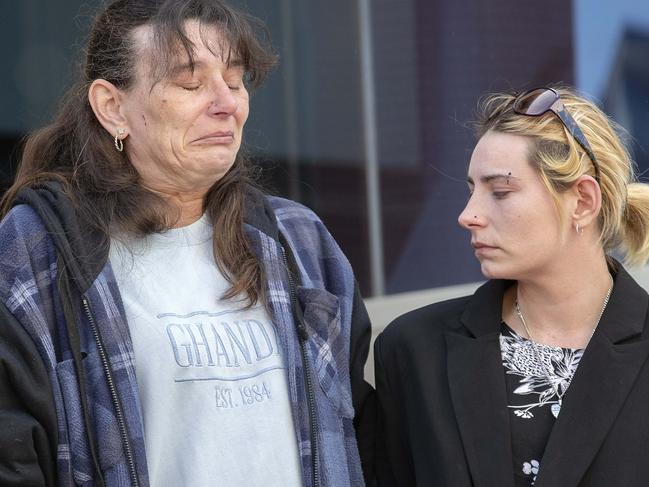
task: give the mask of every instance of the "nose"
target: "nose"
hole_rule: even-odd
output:
[[[209,113],[213,116],[224,116],[231,115],[236,111],[238,106],[236,98],[232,90],[225,80],[220,79],[213,82],[212,91],[212,100],[209,106]]]
[[[458,217],[458,221],[459,225],[468,230],[471,230],[485,225],[484,219],[477,204],[474,200],[473,194],[467,203],[465,207]]]

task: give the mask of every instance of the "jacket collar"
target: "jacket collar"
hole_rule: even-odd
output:
[[[446,332],[448,380],[452,401],[473,483],[476,487],[514,487],[510,424],[504,371],[502,365],[499,340],[502,296],[510,282],[495,280],[486,283],[475,292],[460,319],[465,328]]]
[[[56,181],[47,181],[36,186],[23,188],[17,195],[14,205],[25,204],[30,206],[40,217],[57,250],[59,257],[64,264],[70,279],[83,293],[89,288],[101,271],[107,261],[109,248],[107,238],[96,229],[85,226],[83,229],[69,196],[65,192],[61,183]]]
[[[264,233],[275,240],[279,242],[279,231],[276,219],[273,210],[270,205],[266,196],[260,189],[248,184],[245,190],[244,223],[250,225]]]
[[[586,349],[563,401],[561,411],[548,440],[535,486],[540,487],[571,486],[578,485],[596,456],[634,386],[637,376],[649,357],[649,343],[646,324],[649,299],[647,294],[618,263],[613,271],[615,282],[610,300],[597,328]]]
[[[614,281],[614,285],[609,302],[601,318],[596,331],[606,337],[611,344],[621,343],[641,336],[645,328],[645,321],[649,304],[649,297],[644,289],[640,287],[622,266],[616,261],[612,261],[611,270]]]
[[[614,281],[614,285],[609,302],[602,316],[596,332],[603,334],[611,343],[619,343],[641,335],[643,331],[648,307],[648,297],[646,292],[640,287],[619,262],[611,259],[609,268]],[[505,290],[512,285],[514,281],[502,280],[489,280],[475,292],[461,318],[461,322],[475,338],[499,333],[502,313],[502,301]]]
[[[460,320],[474,338],[478,338],[488,335],[499,334],[502,311],[502,300],[505,291],[514,281],[502,280],[490,280],[477,289],[473,296],[472,296],[466,309],[461,316]]]
[[[577,485],[588,469],[632,388],[638,373],[649,357],[649,342],[645,325],[649,303],[649,296],[617,262],[612,262],[611,269],[614,279],[614,286],[609,302],[596,331],[584,354],[563,402],[563,406],[549,438],[535,485],[539,487],[563,487]],[[460,320],[464,327],[447,333],[449,387],[469,467],[476,486],[513,486],[513,473],[510,422],[499,340],[503,293],[511,281],[488,281],[475,292]]]

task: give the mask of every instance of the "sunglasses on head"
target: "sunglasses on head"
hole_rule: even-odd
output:
[[[600,172],[598,163],[594,154],[586,138],[574,119],[565,108],[561,100],[558,92],[551,88],[544,87],[534,89],[526,92],[518,96],[515,101],[513,107],[514,112],[521,115],[532,116],[540,116],[549,111],[553,112],[557,116],[590,158],[593,164],[595,171],[595,178],[598,183],[600,182]]]

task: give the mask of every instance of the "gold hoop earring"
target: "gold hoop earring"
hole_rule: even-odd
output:
[[[114,140],[114,144],[117,151],[122,152],[123,150],[123,141],[120,137],[125,134],[125,129],[119,128],[118,127]]]

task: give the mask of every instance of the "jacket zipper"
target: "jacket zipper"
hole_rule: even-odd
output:
[[[303,364],[309,417],[313,484],[314,487],[319,487],[320,483],[317,436],[318,427],[312,377],[310,362],[308,360],[306,345],[308,338],[308,333],[304,324],[300,318],[294,313],[297,324],[301,357]],[[288,277],[290,298],[294,308],[298,305],[296,298],[294,284],[285,250],[282,245],[282,253]]]
[[[125,421],[123,413],[109,364],[107,354],[100,336],[97,326],[91,313],[89,304],[85,296],[82,299],[83,308],[90,323],[91,328],[98,350],[103,369],[106,376],[112,401],[117,417],[118,425],[125,453],[131,479],[131,483],[133,487],[139,487],[139,483],[136,471],[134,459]]]

